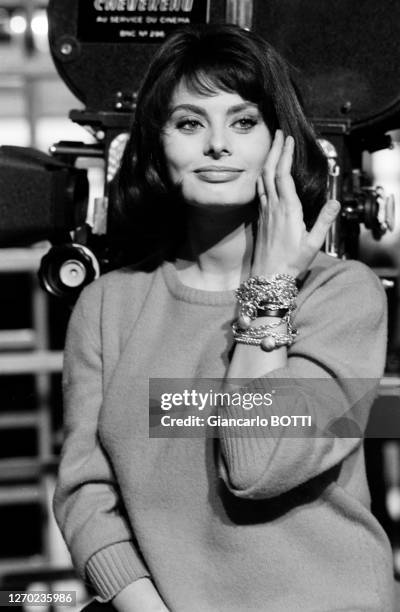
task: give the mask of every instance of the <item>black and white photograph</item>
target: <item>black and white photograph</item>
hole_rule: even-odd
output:
[[[400,612],[400,46],[400,3],[393,1],[321,0],[0,0],[0,606],[31,612]]]

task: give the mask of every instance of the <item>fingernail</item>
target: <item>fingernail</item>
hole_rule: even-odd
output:
[[[334,213],[338,213],[341,207],[339,202],[336,200],[331,200],[328,205],[328,208],[329,212]]]

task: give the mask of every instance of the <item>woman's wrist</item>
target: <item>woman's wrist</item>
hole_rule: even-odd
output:
[[[298,273],[291,268],[284,267],[280,267],[273,270],[266,268],[259,267],[252,270],[251,277],[261,277],[269,279],[273,278],[277,275],[283,274],[291,276],[295,278],[297,277]]]
[[[143,577],[128,585],[113,598],[111,602],[118,612],[169,612],[167,608],[149,577]]]

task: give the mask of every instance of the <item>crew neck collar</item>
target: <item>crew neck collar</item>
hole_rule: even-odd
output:
[[[195,304],[212,305],[227,305],[236,303],[234,290],[215,291],[199,289],[185,285],[180,279],[174,264],[172,261],[166,260],[162,265],[162,272],[167,286],[171,294],[180,300]]]

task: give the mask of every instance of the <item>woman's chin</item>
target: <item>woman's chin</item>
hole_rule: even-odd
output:
[[[200,201],[196,200],[188,201],[187,199],[187,204],[198,209],[209,210],[216,214],[230,211],[239,210],[246,208],[251,207],[255,205],[255,201],[253,197],[253,199],[244,201],[242,200],[214,200]]]
[[[236,208],[246,206],[254,202],[256,195],[255,184],[248,185],[248,188],[243,189],[243,185],[234,184],[239,181],[234,181],[227,183],[203,183],[199,189],[199,185],[188,185],[186,190],[184,183],[181,187],[181,191],[184,201],[191,205],[224,209],[231,208]]]
[[[214,193],[207,191],[207,193],[195,193],[188,194],[183,193],[183,197],[187,204],[198,207],[218,209],[219,210],[231,209],[245,207],[255,203],[256,200],[254,191],[247,193],[240,194],[236,193],[224,193],[222,190],[218,193]]]

